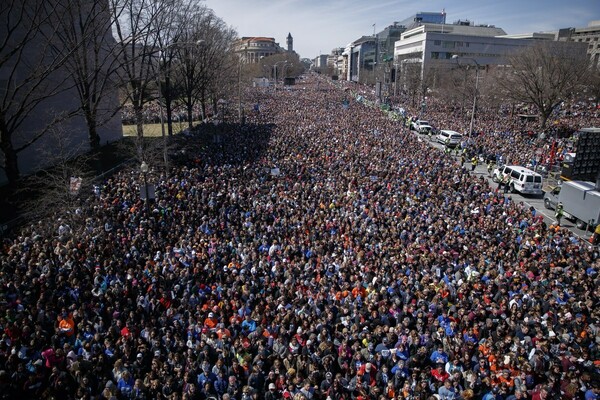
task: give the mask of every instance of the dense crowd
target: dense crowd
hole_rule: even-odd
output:
[[[4,240],[0,257],[1,285],[0,398],[113,399],[526,399],[596,399],[600,390],[599,259],[597,252],[565,229],[547,225],[535,211],[491,188],[483,177],[472,175],[452,157],[434,150],[396,122],[356,102],[341,107],[342,92],[310,76],[293,90],[261,93],[260,109],[249,113],[247,126],[205,124],[195,136],[186,138],[186,148],[168,176],[154,170],[149,180],[156,185],[156,199],[146,206],[139,196],[143,175],[127,170],[105,181],[68,220],[59,218],[26,227],[15,237]]]
[[[157,102],[151,102],[144,105],[142,113],[142,119],[144,124],[155,123],[160,123],[161,119],[161,111],[163,114],[163,118],[166,123],[166,109],[161,110],[160,104]],[[132,104],[128,103],[123,106],[120,111],[122,121],[124,125],[132,125],[136,123],[135,116],[135,111]],[[179,105],[174,105],[172,109],[172,122],[186,122],[188,117],[187,107]],[[193,120],[197,121],[202,119],[202,111],[201,106],[197,105],[193,107],[192,116]]]
[[[549,167],[554,163],[559,163],[567,152],[576,152],[576,141],[570,140],[573,133],[582,128],[600,126],[600,109],[594,101],[563,103],[551,116],[542,130],[535,107],[520,105],[512,107],[478,107],[473,126],[473,134],[468,140],[468,145],[474,153],[489,156],[505,163],[534,167],[536,164]],[[405,107],[408,117],[427,119],[436,129],[448,129],[464,133],[469,132],[470,110],[466,111],[461,107],[447,104],[435,98],[429,98],[425,109],[412,106],[410,102],[400,102],[400,106]],[[401,101],[401,97],[393,100]]]

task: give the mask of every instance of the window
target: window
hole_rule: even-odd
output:
[[[439,54],[439,52],[431,52],[431,59],[439,59],[440,52]]]
[[[449,48],[451,49],[455,47],[455,42],[453,41],[444,41],[442,45],[443,48]]]
[[[441,45],[441,41],[439,40],[434,40],[434,45],[439,45],[437,46]]]

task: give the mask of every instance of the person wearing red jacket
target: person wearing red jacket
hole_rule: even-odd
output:
[[[448,372],[445,371],[443,363],[437,363],[435,367],[436,368],[432,368],[431,373],[432,378],[437,382],[442,383],[447,380],[450,376]]]
[[[357,374],[362,376],[362,380],[368,384],[368,386],[375,386],[376,384],[376,380],[377,370],[376,366],[371,363],[366,363],[362,365],[361,366],[358,371]]]

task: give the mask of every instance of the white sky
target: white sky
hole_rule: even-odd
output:
[[[288,31],[294,37],[294,49],[302,57],[313,58],[320,54],[329,54],[333,48],[342,47],[364,35],[372,35],[374,23],[378,32],[394,22],[403,20],[421,11],[438,12],[445,10],[447,23],[467,19],[477,24],[490,24],[503,29],[509,34],[550,31],[568,27],[583,27],[593,20],[600,20],[600,0],[415,0],[201,0],[230,26],[237,30],[239,36],[261,36],[272,37],[285,48]]]

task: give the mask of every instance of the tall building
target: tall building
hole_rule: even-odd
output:
[[[522,46],[528,44],[520,39],[501,38],[507,33],[500,28],[487,25],[473,25],[467,21],[458,21],[453,24],[437,24],[425,23],[402,33],[400,40],[395,43],[394,56],[397,64],[420,62],[425,69],[433,60],[451,60],[454,55],[474,58],[482,65],[497,64],[503,60],[508,51],[514,50],[514,46]]]
[[[397,23],[399,26],[403,26],[407,29],[411,29],[417,26],[425,23],[442,24],[446,24],[446,15],[445,10],[441,12],[419,12],[412,16],[407,18],[404,20]]]
[[[587,55],[591,62],[596,68],[600,68],[600,19],[589,23],[587,27],[577,28],[570,28],[560,29],[556,34],[556,40],[561,41],[569,41],[583,43],[587,44]]]
[[[10,22],[6,22],[5,31],[15,29],[9,35],[7,43],[0,58],[4,57],[12,51],[11,47],[17,42],[20,46],[11,58],[5,58],[0,64],[0,101],[14,101],[15,109],[26,113],[13,132],[11,143],[15,149],[24,148],[18,154],[17,164],[21,176],[29,175],[56,162],[57,154],[68,147],[68,158],[84,153],[90,149],[87,123],[81,112],[81,101],[75,84],[72,64],[64,63],[38,81],[34,68],[38,68],[44,57],[50,59],[55,56],[47,50],[52,47],[46,42],[50,39],[57,52],[61,52],[69,42],[61,40],[55,34],[58,29],[53,16],[34,28],[44,33],[36,33],[35,40],[20,42],[21,38],[29,33],[26,19],[13,27]],[[107,85],[98,104],[98,122],[97,131],[101,145],[121,139],[123,135],[122,130],[119,95],[117,85],[107,81]],[[101,50],[97,55],[90,52],[89,57],[99,56],[103,61],[112,60],[112,51],[115,41],[109,29],[88,40]],[[92,17],[96,21],[100,21],[104,18],[109,19],[107,0],[99,0],[88,4],[95,4],[97,14]],[[5,21],[11,21],[4,12],[18,12],[13,7],[3,8],[0,18]],[[81,21],[92,15],[92,11],[85,7],[80,7]],[[0,186],[5,184],[9,181],[4,170],[0,168]],[[101,75],[110,62],[106,62],[101,66],[97,66]],[[5,154],[0,151],[0,166],[5,164]],[[22,106],[32,99],[42,99],[33,101],[34,107]],[[14,116],[9,108],[5,116],[15,121]],[[59,0],[56,3],[67,8],[67,2]],[[30,2],[23,2],[24,7]]]
[[[377,56],[377,42],[375,36],[363,36],[347,46],[343,54],[348,58],[347,65],[347,74],[346,78],[348,81],[363,82],[368,82],[373,83],[375,78],[375,72]]]
[[[286,39],[287,49],[288,52],[293,52],[293,38],[291,35],[291,33],[288,33],[288,35]]]

